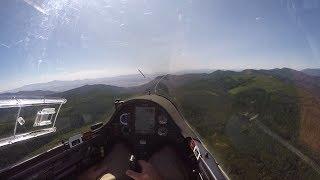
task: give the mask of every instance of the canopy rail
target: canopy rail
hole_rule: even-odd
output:
[[[21,99],[14,98],[12,99],[0,99],[0,109],[14,108],[18,108],[14,126],[13,133],[11,136],[0,139],[0,147],[33,138],[47,134],[51,133],[56,132],[56,126],[55,128],[57,118],[61,108],[63,104],[65,104],[68,100],[61,98],[53,98],[29,99],[25,98]],[[34,120],[33,127],[41,128],[45,126],[45,128],[34,130],[28,132],[22,133],[17,132],[17,126],[23,126],[25,122],[24,117],[21,116],[21,110],[26,107],[37,107],[39,106],[57,106],[57,110],[51,107],[49,108],[44,108],[39,111],[35,114],[36,118]]]

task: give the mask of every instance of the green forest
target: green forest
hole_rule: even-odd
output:
[[[276,138],[267,133],[269,130],[284,141],[298,149],[316,163],[320,162],[320,151],[312,146],[314,142],[310,141],[304,141],[306,135],[301,132],[318,133],[308,129],[307,126],[302,124],[302,121],[311,121],[315,120],[304,115],[302,110],[307,108],[308,103],[317,101],[318,94],[313,90],[320,88],[314,84],[307,86],[298,80],[292,78],[294,72],[287,69],[265,71],[247,70],[239,72],[229,71],[217,71],[207,74],[169,75],[161,81],[158,87],[158,93],[171,99],[177,106],[184,117],[198,132],[218,161],[232,179],[320,179],[320,174],[306,162],[286,147]],[[57,122],[58,131],[54,134],[31,141],[21,143],[4,148],[1,152],[7,155],[0,160],[0,167],[2,168],[26,157],[31,157],[48,149],[59,143],[62,139],[66,139],[73,134],[87,130],[91,124],[98,122],[106,122],[114,110],[114,100],[140,95],[152,90],[159,79],[159,77],[147,84],[138,87],[124,88],[102,85],[85,86],[64,92],[55,94],[51,96],[67,98],[68,102],[63,107]],[[5,124],[1,123],[0,128],[5,128]]]

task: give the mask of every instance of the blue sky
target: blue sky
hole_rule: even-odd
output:
[[[163,72],[172,72],[187,69],[228,69],[288,67],[298,69],[309,67],[320,67],[320,2],[316,0],[304,0],[300,1],[290,0],[185,0],[156,0],[77,0],[1,0],[0,5],[0,91],[36,82],[45,82],[53,80],[68,80],[101,77],[137,73],[137,67],[146,73]]]

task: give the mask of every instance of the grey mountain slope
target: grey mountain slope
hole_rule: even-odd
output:
[[[297,71],[292,69],[286,68],[281,69],[259,70],[248,69],[240,72],[232,71],[224,71],[218,70],[211,73],[195,73],[179,75],[173,74],[168,75],[162,79],[162,76],[152,76],[148,75],[147,78],[143,78],[140,74],[135,75],[131,75],[121,76],[110,78],[104,78],[83,80],[69,81],[54,81],[47,83],[42,83],[29,85],[10,91],[13,93],[5,93],[1,95],[12,95],[10,96],[25,95],[44,96],[57,93],[59,92],[63,92],[79,88],[84,86],[93,88],[97,85],[96,87],[108,87],[103,85],[109,85],[109,88],[114,87],[112,89],[118,88],[117,90],[124,90],[128,92],[134,93],[139,92],[146,92],[150,91],[152,94],[156,85],[161,78],[161,83],[165,83],[168,87],[173,88],[181,86],[186,83],[188,83],[202,79],[215,78],[222,76],[230,75],[235,74],[250,73],[265,74],[274,76],[288,83],[293,83],[310,91],[320,96],[318,90],[320,87],[320,77],[312,76],[306,74],[301,71]],[[85,86],[87,85],[94,85],[92,86]],[[125,87],[123,88],[119,88],[120,87]]]
[[[44,91],[40,90],[36,90],[34,91],[21,91],[14,93],[4,93],[0,94],[0,98],[10,98],[17,97],[15,98],[26,97],[42,97],[51,96],[49,95],[56,93],[52,91]]]
[[[319,76],[320,78],[320,68],[314,68],[316,69],[307,68],[309,69],[305,69],[301,71],[304,72],[306,74],[313,76]]]
[[[147,75],[147,78],[143,78],[140,74],[135,74],[133,75],[127,75],[112,77],[101,78],[91,79],[78,80],[70,81],[53,81],[46,83],[39,83],[27,85],[8,91],[9,92],[14,93],[22,91],[36,91],[34,90],[50,91],[61,92],[80,87],[86,85],[102,84],[115,86],[124,87],[136,86],[144,84],[150,81],[154,76],[155,75]]]

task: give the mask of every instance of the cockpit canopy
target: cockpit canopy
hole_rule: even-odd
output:
[[[34,138],[40,136],[55,132],[56,130],[55,124],[60,110],[61,106],[67,102],[67,99],[58,98],[46,99],[42,98],[34,99],[29,98],[21,99],[17,99],[4,99],[0,100],[0,114],[1,118],[0,133],[0,147],[12,144],[18,142]]]

